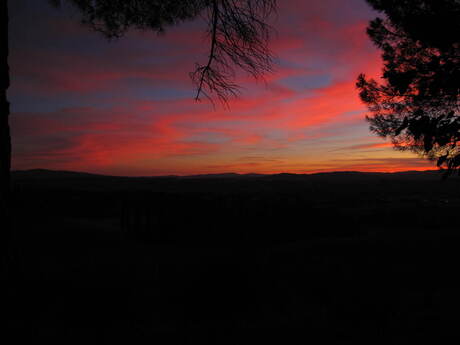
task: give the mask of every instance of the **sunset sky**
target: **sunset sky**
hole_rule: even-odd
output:
[[[277,58],[274,73],[266,76],[266,81],[256,81],[241,73],[237,82],[244,87],[239,98],[231,101],[228,110],[217,103],[215,109],[207,100],[197,104],[193,99],[196,90],[188,77],[196,62],[204,62],[208,47],[200,19],[170,29],[163,35],[132,31],[120,40],[109,42],[100,35],[79,24],[78,14],[65,7],[60,10],[50,8],[45,0],[16,0],[10,2],[10,47],[11,87],[8,93],[12,109],[13,169],[42,168],[135,176],[234,172],[243,173],[304,173],[345,170],[374,171],[424,170],[433,168],[433,164],[411,154],[394,151],[389,144],[369,132],[365,119],[366,109],[359,99],[354,83],[359,73],[378,77],[381,67],[379,53],[367,37],[365,31],[368,21],[376,16],[363,0],[280,0],[278,12],[270,22],[277,29],[270,45]]]

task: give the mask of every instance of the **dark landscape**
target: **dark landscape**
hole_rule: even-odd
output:
[[[459,343],[460,181],[460,0],[0,0],[0,273],[4,299],[0,306],[5,325],[0,344],[13,345],[130,344],[227,345],[358,345],[454,344]]]
[[[8,317],[8,335],[18,344],[146,343],[171,344],[375,344],[444,343],[443,339],[455,334],[460,300],[456,284],[459,258],[458,213],[460,209],[460,179],[455,176],[443,181],[440,171],[386,173],[335,172],[308,175],[280,174],[276,175],[234,174],[129,178],[45,170],[13,171],[13,235],[10,253],[6,306],[2,309]]]

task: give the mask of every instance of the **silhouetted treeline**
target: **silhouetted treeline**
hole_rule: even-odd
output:
[[[20,222],[44,219],[50,221],[62,219],[87,219],[95,221],[110,221],[115,230],[127,238],[164,243],[200,243],[204,245],[263,245],[271,243],[283,243],[325,237],[348,237],[366,233],[369,228],[383,227],[393,230],[403,228],[433,228],[455,224],[456,209],[460,206],[460,199],[457,194],[460,180],[442,181],[437,172],[394,174],[370,174],[348,173],[305,175],[238,176],[211,178],[122,178],[105,176],[53,173],[49,176],[43,173],[26,173],[18,172],[15,176],[15,198],[16,218]],[[25,221],[21,214],[28,214]]]

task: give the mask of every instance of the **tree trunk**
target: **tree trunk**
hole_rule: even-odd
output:
[[[9,113],[10,115],[9,103],[7,99],[7,91],[10,85],[8,59],[8,0],[0,0],[1,4],[0,15],[1,35],[0,40],[1,44],[0,53],[0,67],[1,71],[0,86],[1,97],[0,102],[0,226],[2,229],[0,234],[2,243],[2,257],[6,252],[10,235],[10,199],[11,195],[10,184],[11,152],[11,141],[9,123]]]

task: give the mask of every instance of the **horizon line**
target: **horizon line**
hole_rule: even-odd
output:
[[[12,173],[23,172],[39,172],[37,171],[60,173],[70,173],[86,175],[91,175],[104,177],[139,178],[163,178],[167,177],[174,178],[201,177],[210,176],[220,176],[229,175],[245,177],[246,176],[265,176],[288,175],[309,176],[323,174],[346,173],[375,174],[387,174],[410,173],[416,172],[420,173],[429,172],[435,172],[442,173],[445,169],[427,169],[419,170],[415,169],[391,171],[371,171],[349,170],[341,170],[319,171],[300,173],[283,172],[273,173],[258,173],[254,172],[244,173],[232,172],[208,173],[186,174],[175,174],[153,175],[113,175],[100,173],[96,173],[84,171],[64,170],[60,170],[41,168],[34,168],[30,169],[16,169],[11,171]]]

